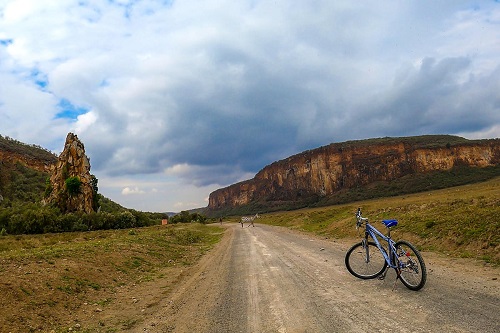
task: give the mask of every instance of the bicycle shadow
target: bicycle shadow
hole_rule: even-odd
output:
[[[386,274],[384,279],[376,278],[372,280],[366,280],[368,281],[372,281],[372,283],[374,283],[379,287],[384,290],[398,291],[402,291],[412,293],[412,291],[408,290],[397,277],[397,275],[394,269],[389,269]]]

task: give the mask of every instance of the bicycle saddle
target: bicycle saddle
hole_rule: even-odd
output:
[[[385,226],[389,228],[397,225],[398,223],[399,222],[395,219],[391,219],[389,220],[382,220],[382,222]]]

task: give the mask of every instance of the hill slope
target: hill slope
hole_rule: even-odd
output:
[[[213,215],[272,211],[338,203],[360,200],[365,198],[395,195],[464,184],[488,179],[500,174],[500,140],[470,140],[450,135],[432,135],[425,136],[398,138],[385,138],[337,143],[304,152],[266,166],[251,179],[210,193],[208,211]]]
[[[45,181],[49,174],[50,167],[56,162],[57,158],[54,154],[36,145],[28,145],[13,139],[6,137],[0,136],[0,202],[4,205],[9,205],[15,202],[36,202],[41,200],[43,196],[45,188]]]

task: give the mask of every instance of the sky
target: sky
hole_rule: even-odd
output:
[[[443,1],[257,0],[0,0],[0,134],[30,144],[39,145],[57,154],[61,153],[67,133],[74,132],[84,144],[101,194],[128,208],[155,212],[178,211],[208,206],[208,195],[214,190],[251,178],[266,165],[306,150],[337,142],[370,138],[439,134],[451,134],[473,139],[500,137],[500,2],[463,0]]]

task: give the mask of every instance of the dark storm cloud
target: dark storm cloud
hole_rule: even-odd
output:
[[[368,121],[359,128],[371,136],[390,135],[388,136],[418,135],[432,133],[458,133],[483,131],[500,121],[500,115],[498,107],[500,103],[500,96],[497,92],[500,82],[499,68],[485,75],[474,75],[470,73],[471,59],[464,57],[458,58],[446,58],[439,61],[432,58],[425,58],[419,67],[407,70],[397,76],[390,90],[386,91],[364,106],[363,115]]]

